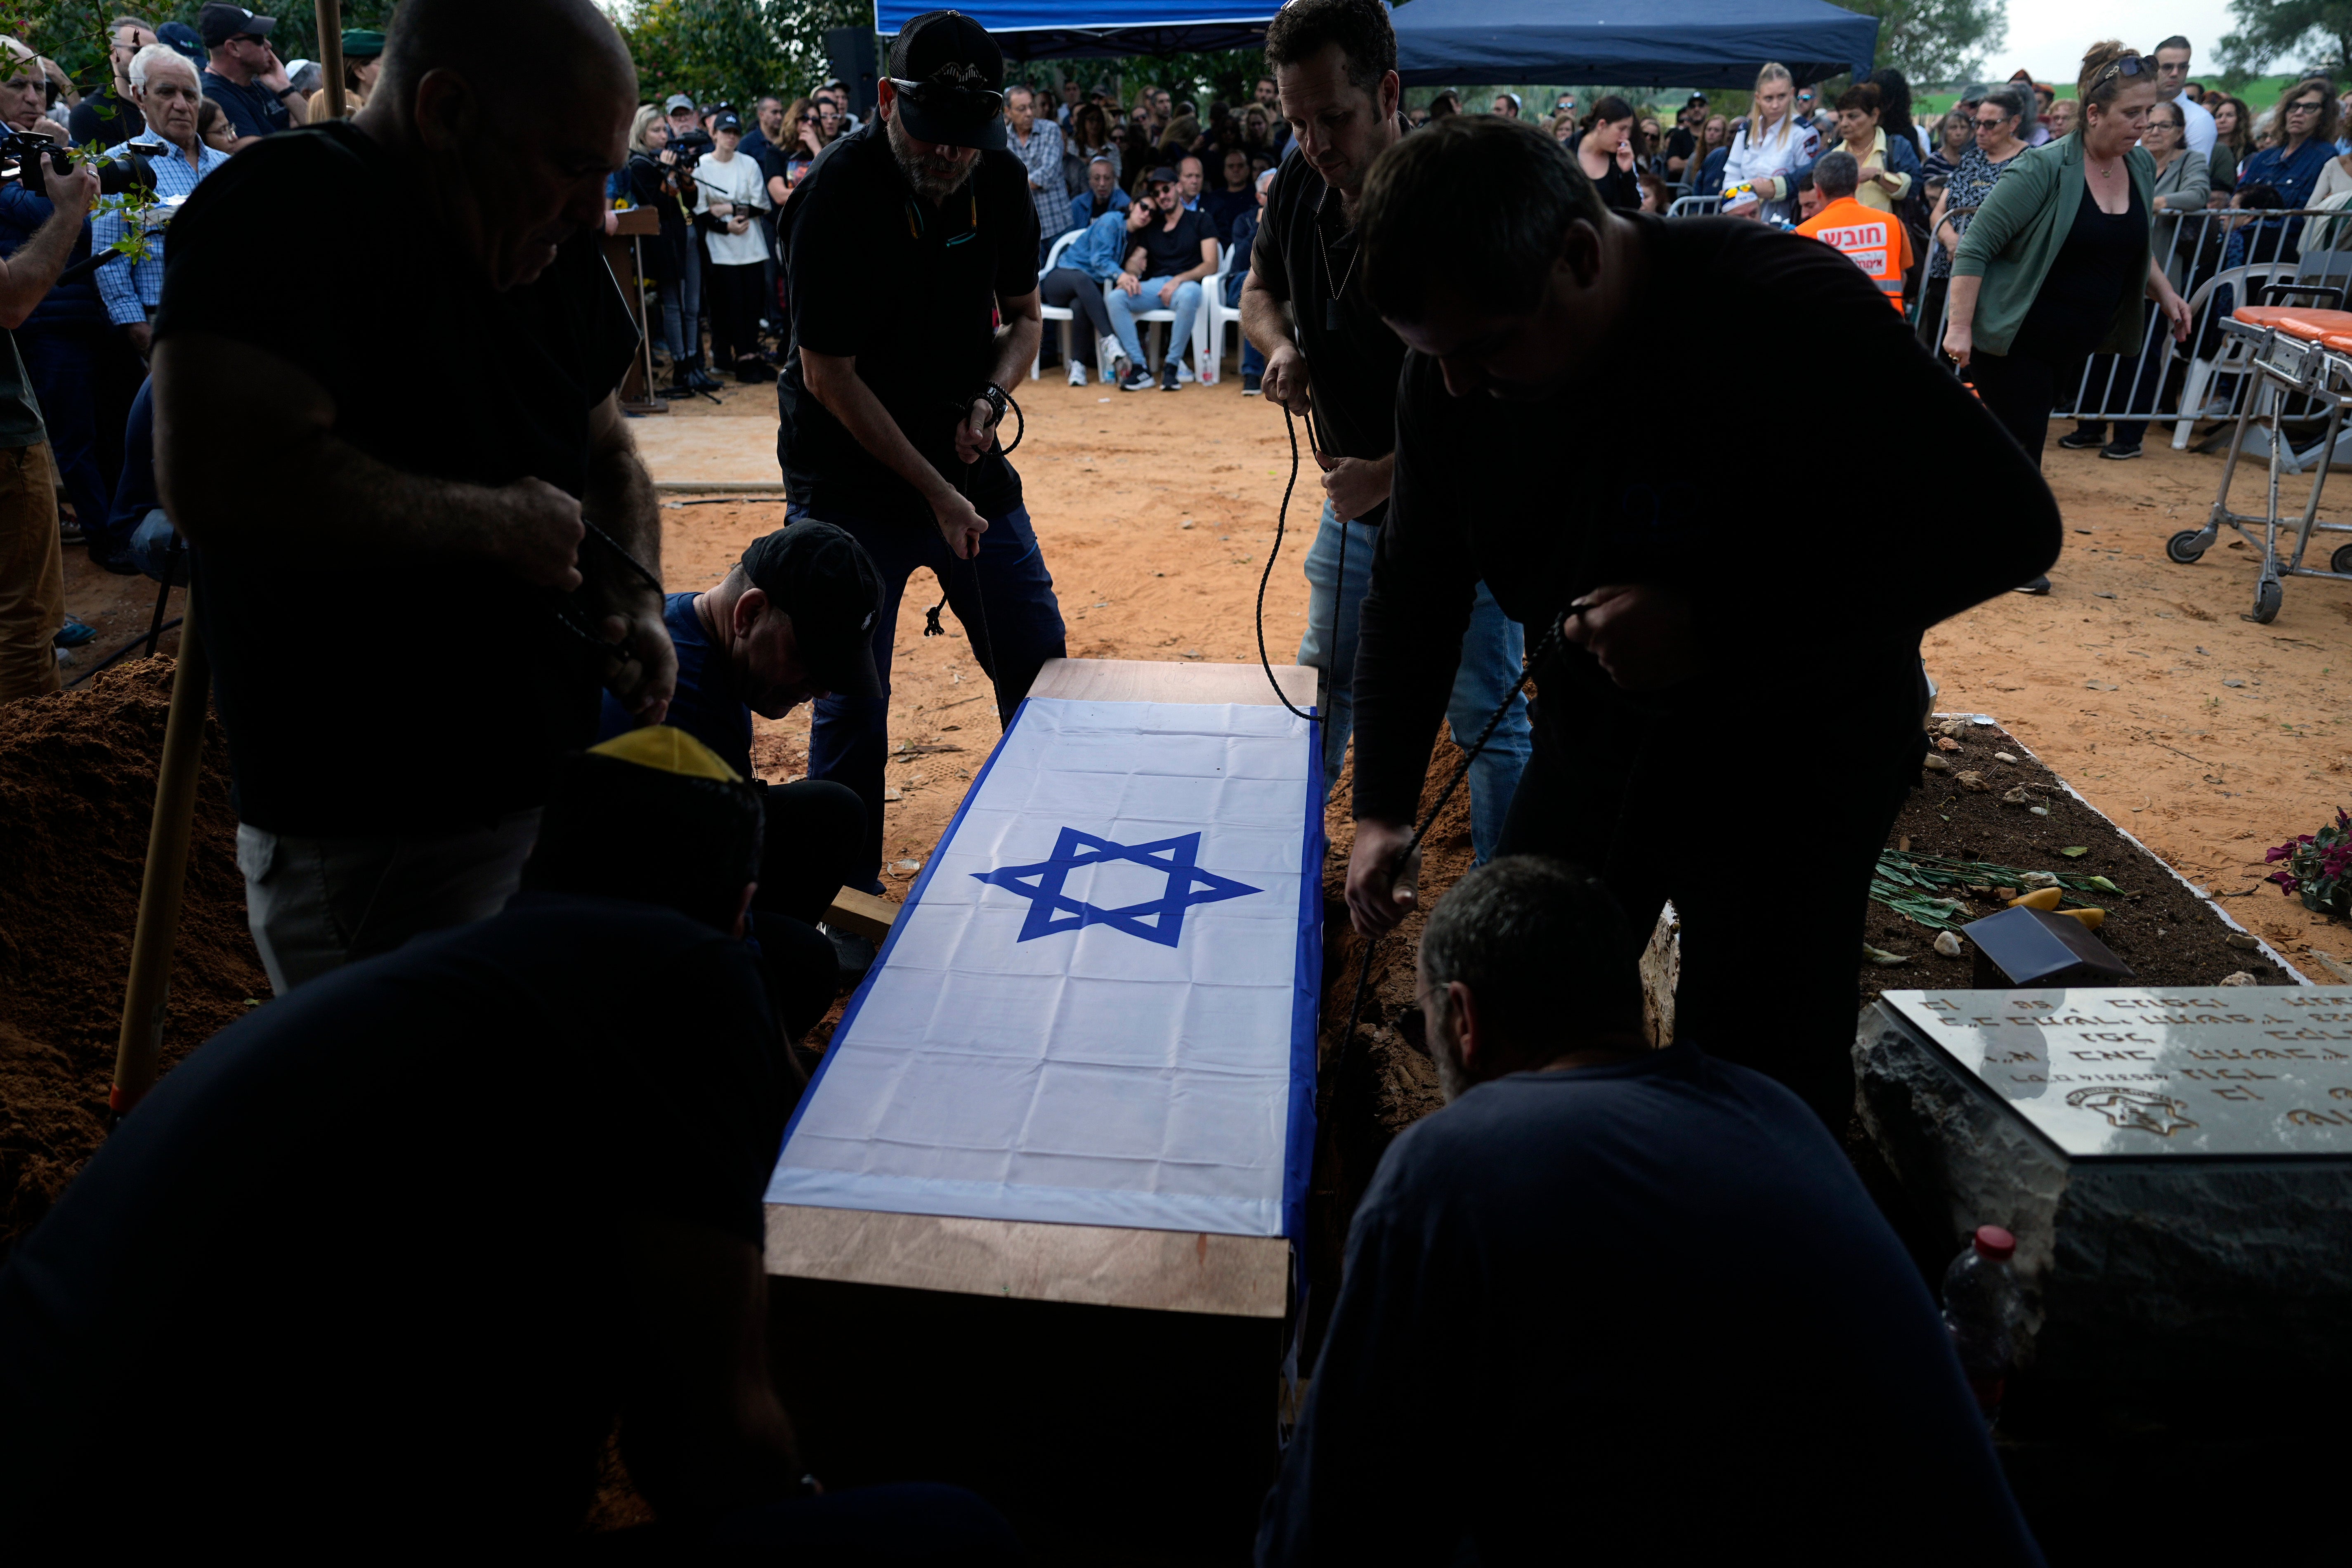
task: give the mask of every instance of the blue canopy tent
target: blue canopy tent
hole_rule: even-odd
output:
[[[1402,80],[1408,85],[1545,82],[1750,89],[1759,66],[1773,59],[1785,64],[1801,85],[1851,70],[1859,77],[1872,68],[1879,21],[1819,0],[1690,0],[1667,7],[1632,5],[1623,0],[1413,0],[1393,10]]]
[[[1076,5],[1053,0],[982,0],[955,7],[985,26],[1010,60],[1113,58],[1262,47],[1276,5],[1272,0],[1087,0]],[[876,28],[886,38],[896,34],[908,19],[940,6],[917,0],[876,0]]]

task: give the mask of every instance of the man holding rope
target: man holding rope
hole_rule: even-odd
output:
[[[1311,596],[1298,661],[1319,670],[1325,779],[1338,777],[1351,728],[1359,610],[1370,580],[1373,548],[1388,509],[1395,439],[1394,394],[1405,348],[1365,298],[1356,224],[1363,181],[1374,160],[1403,136],[1394,33],[1381,0],[1292,0],[1270,24],[1265,52],[1295,142],[1272,184],[1241,291],[1243,330],[1265,359],[1263,395],[1307,421],[1325,493],[1318,534],[1305,563]],[[1466,747],[1521,679],[1523,635],[1480,584],[1446,711],[1456,742]],[[1474,850],[1481,865],[1494,855],[1529,745],[1527,707],[1516,698],[1469,774]]]
[[[1410,349],[1398,389],[1396,475],[1362,615],[1357,671],[1356,832],[1346,895],[1360,931],[1384,932],[1414,903],[1406,852],[1431,746],[1481,578],[1537,642],[1534,752],[1509,815],[1501,852],[1546,854],[1584,865],[1602,879],[1645,939],[1667,897],[1683,921],[1677,1037],[1781,1079],[1841,1131],[1852,1107],[1849,1059],[1867,881],[1902,799],[1920,775],[1924,629],[2032,575],[2057,555],[2060,516],[2036,469],[1961,385],[1936,366],[1860,270],[1828,247],[1744,222],[1612,214],[1568,151],[1534,128],[1491,117],[1454,117],[1402,141],[1367,178],[1359,226],[1369,298]],[[1895,530],[1854,509],[1808,509],[1798,549],[1738,468],[1689,465],[1676,432],[1630,408],[1613,412],[1577,394],[1608,365],[1704,363],[1721,320],[1798,321],[1843,349],[1846,368],[1945,432],[1967,484],[1920,498]],[[1764,400],[1750,411],[1755,449],[1811,450],[1823,438],[1810,410]]]
[[[848,784],[867,807],[865,846],[851,883],[879,891],[889,666],[906,581],[919,566],[933,571],[995,688],[1001,720],[1009,720],[1045,660],[1064,656],[1064,622],[998,425],[1041,345],[1037,220],[1025,168],[1005,147],[1002,52],[978,23],[950,10],[914,16],[893,40],[874,122],[826,146],[790,198],[782,216],[793,339],[779,380],[779,456],[794,518],[817,517],[853,535],[879,572],[883,595],[871,645],[885,689],[878,695],[831,694],[815,703],[808,774]],[[836,939],[852,970],[870,957],[856,939]]]
[[[425,932],[495,915],[516,888],[556,759],[594,740],[602,686],[646,723],[664,714],[676,670],[657,582],[658,506],[614,395],[638,337],[600,251],[605,174],[622,161],[637,83],[614,26],[588,0],[525,0],[488,9],[458,0],[406,0],[394,23],[378,86],[357,118],[262,141],[204,180],[172,225],[171,261],[152,332],[157,473],[168,509],[195,548],[194,602],[230,745],[250,928],[279,992]],[[456,405],[444,360],[397,341],[423,323],[506,374],[493,399]],[[388,749],[383,726],[421,711],[436,717],[436,746]],[[315,629],[327,640],[314,649],[290,637]]]

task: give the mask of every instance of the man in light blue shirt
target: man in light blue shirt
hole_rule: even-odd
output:
[[[1015,84],[1005,94],[1006,146],[1026,167],[1031,197],[1038,216],[1042,262],[1045,246],[1068,228],[1069,202],[1063,168],[1063,138],[1059,126],[1051,119],[1036,115],[1034,93],[1026,86]]]
[[[146,121],[148,140],[163,143],[165,151],[150,161],[157,183],[153,197],[159,207],[191,194],[199,181],[228,162],[229,154],[205,144],[196,133],[202,92],[193,66],[169,46],[158,43],[142,47],[131,62],[129,76],[134,101]],[[158,226],[148,228],[144,257],[111,261],[99,267],[93,276],[111,323],[122,329],[143,360],[150,351],[149,318],[160,303],[164,265],[165,229]],[[90,223],[93,253],[112,247],[129,227],[121,209],[110,205],[93,213]],[[127,158],[129,142],[107,150],[109,160]]]
[[[1118,186],[1117,167],[1110,158],[1098,154],[1090,161],[1087,169],[1087,188],[1071,199],[1070,220],[1065,231],[1089,229],[1097,217],[1112,212],[1126,212],[1130,199]]]

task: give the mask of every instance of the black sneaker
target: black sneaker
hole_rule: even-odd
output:
[[[1119,378],[1118,384],[1122,391],[1132,392],[1150,389],[1152,384],[1152,379],[1149,372],[1141,366],[1132,364]]]
[[[1160,389],[1163,392],[1171,393],[1179,390],[1181,385],[1178,368],[1175,363],[1171,363],[1163,365],[1160,385]]]
[[[2110,443],[2102,449],[2100,455],[2103,458],[2112,460],[2129,460],[2137,458],[2142,456],[2142,447],[2137,444],[2126,446],[2117,443]]]
[[[2052,584],[2047,574],[2039,576],[2025,584],[2018,586],[2012,591],[2032,595],[2047,595],[2051,591]]]
[[[1261,376],[1256,374],[1245,374],[1243,377],[1243,394],[1246,396],[1261,395]]]
[[[2103,424],[2079,426],[2074,431],[2059,438],[2059,445],[2066,449],[2079,450],[2104,446],[2107,440],[2106,426]]]

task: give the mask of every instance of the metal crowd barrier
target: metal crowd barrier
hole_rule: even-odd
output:
[[[2186,342],[2173,342],[2147,300],[2143,353],[2135,356],[2093,355],[2053,416],[2068,419],[2135,419],[2172,426],[2172,446],[2186,447],[2198,422],[2236,420],[2242,400],[2254,384],[2245,339],[2224,332],[2222,325],[2237,307],[2263,302],[2267,286],[2295,284],[2337,289],[2336,305],[2352,303],[2352,207],[2263,212],[2224,209],[2160,215],[2156,221],[2154,255],[2191,308],[2192,329]],[[2330,409],[2299,394],[2283,391],[2282,420],[2289,426],[2315,426],[2326,422]],[[1712,214],[1721,198],[1688,196],[1672,203],[1669,218]],[[1939,346],[1948,322],[1948,295],[1938,295],[1937,318],[1921,341]],[[2282,454],[2288,470],[2299,471],[2317,456],[2315,448]],[[2302,247],[2308,221],[2316,220],[2310,251]],[[2318,303],[2308,291],[2297,297]]]

